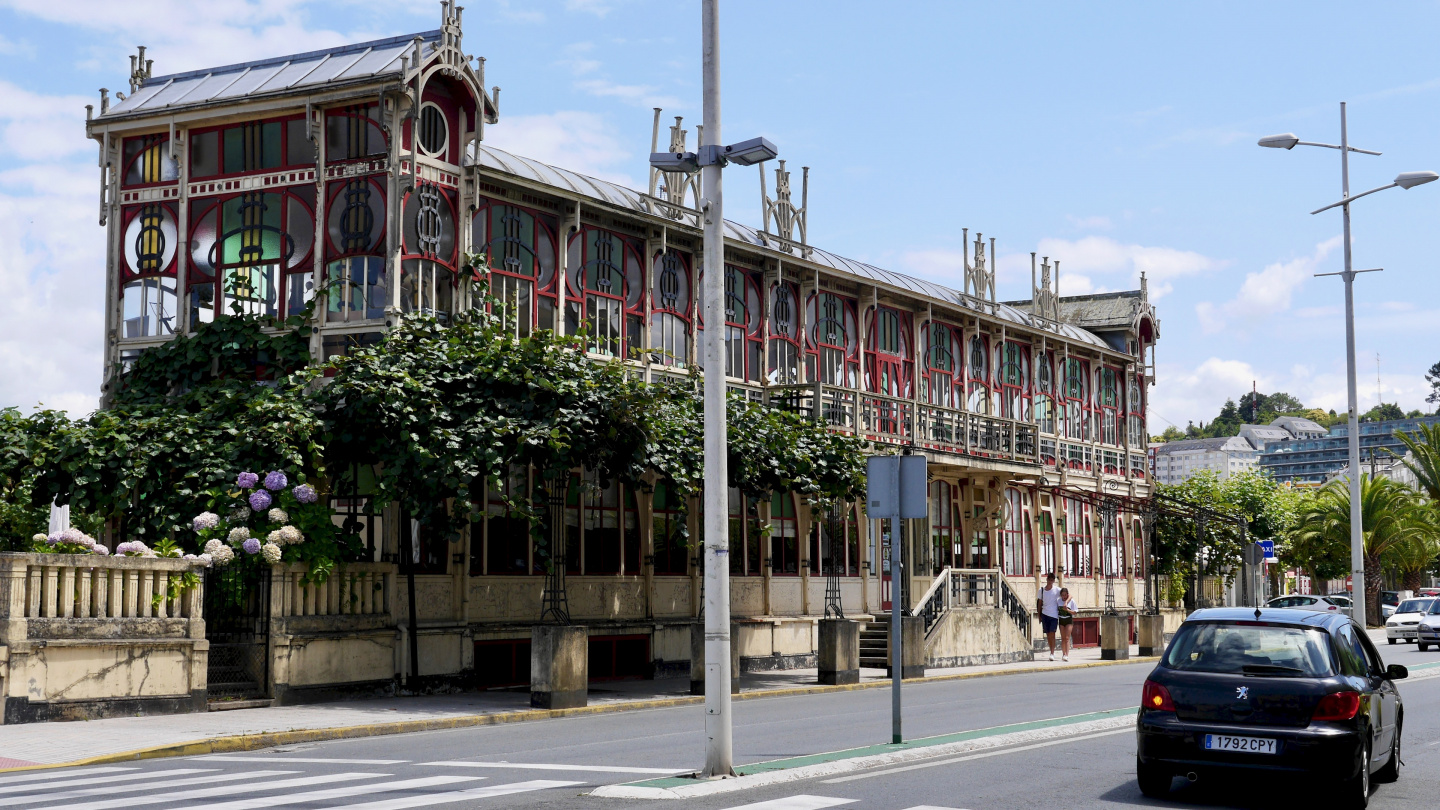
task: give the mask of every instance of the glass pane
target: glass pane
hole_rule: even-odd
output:
[[[244,127],[232,127],[224,130],[224,173],[231,173],[245,171],[245,134]]]
[[[220,131],[212,130],[192,137],[190,174],[191,178],[202,178],[217,175],[220,171]]]
[[[316,146],[310,140],[307,134],[307,122],[303,120],[293,120],[286,123],[286,164],[294,166],[299,165],[313,165],[316,160]]]
[[[286,316],[295,315],[303,311],[308,302],[314,297],[315,290],[312,272],[291,273],[286,277],[287,289]]]
[[[260,151],[261,162],[259,166],[254,168],[268,169],[279,168],[282,164],[282,159],[284,143],[281,122],[270,122],[262,124],[258,127],[261,140]]]

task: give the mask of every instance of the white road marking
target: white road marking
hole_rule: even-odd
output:
[[[549,764],[530,763],[455,761],[436,761],[422,764],[431,766],[490,768],[532,770],[577,771],[666,775],[689,772],[692,768],[672,768],[668,769],[618,766]]]
[[[83,769],[48,770],[37,773],[31,773],[6,777],[0,777],[0,785],[6,785],[15,783],[68,778],[75,776],[138,770],[134,767],[96,767]]]
[[[789,797],[732,807],[726,810],[816,810],[854,803],[859,800],[807,795],[802,794]]]
[[[493,797],[548,789],[574,786],[584,784],[580,782],[541,780],[534,780],[529,782],[512,783],[472,789],[420,796],[391,799],[346,806],[343,810],[403,810],[416,807]]]
[[[905,810],[964,810],[957,808],[951,808],[929,805],[910,807]]]
[[[168,780],[152,783],[99,787],[40,794],[6,797],[5,802],[7,807],[99,795],[106,795],[124,792],[146,791],[162,788],[176,787],[199,784],[209,784],[297,773],[297,771],[256,771]]]
[[[0,794],[36,791],[95,784],[106,784],[159,777],[211,772],[217,769],[204,769],[190,768],[155,772],[139,772],[120,775],[98,776],[41,783],[20,784],[0,786]]]
[[[237,794],[239,793],[269,791],[315,784],[321,784],[358,779],[368,779],[391,776],[389,774],[367,773],[340,773],[283,780],[167,793],[58,806],[47,810],[109,810],[117,808]]]
[[[307,763],[361,765],[384,765],[407,764],[409,760],[369,759],[317,758],[293,757],[282,754],[254,756],[210,755],[190,758],[193,760],[256,763],[271,765],[287,763]]]
[[[825,784],[841,783],[950,764],[992,757],[1102,737],[1125,733],[1133,733],[1133,728],[1123,728],[1086,735],[1074,736],[1021,746],[1013,747],[956,757],[940,759],[907,766],[888,768],[871,772],[823,780]]]
[[[315,791],[304,792],[210,804],[195,805],[173,810],[251,810],[334,799],[364,794],[390,792],[462,782],[479,781],[485,777],[466,777],[436,776],[390,782],[374,783]]]

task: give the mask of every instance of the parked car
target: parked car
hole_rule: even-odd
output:
[[[1382,619],[1388,619],[1394,612],[1399,603],[1404,599],[1413,597],[1413,593],[1406,591],[1381,591],[1380,596],[1380,607],[1382,615]]]
[[[1418,590],[1416,595],[1420,597],[1435,597],[1440,596],[1440,588],[1422,588]]]
[[[1387,642],[1392,645],[1402,641],[1409,642],[1417,641],[1418,625],[1436,603],[1437,599],[1415,598],[1405,600],[1399,604],[1394,612],[1386,621],[1386,634]]]
[[[1417,635],[1416,640],[1419,651],[1424,652],[1429,650],[1430,646],[1440,646],[1440,598],[1436,598],[1426,615],[1422,618],[1417,626]]]
[[[1326,612],[1343,612],[1349,609],[1349,600],[1344,597],[1336,596],[1302,595],[1291,595],[1272,598],[1264,607],[1269,608],[1282,608]]]
[[[1222,608],[1198,610],[1187,618],[1144,684],[1137,722],[1137,780],[1142,793],[1155,799],[1169,793],[1175,776],[1196,780],[1238,770],[1296,779],[1301,784],[1329,783],[1332,800],[1343,807],[1366,808],[1371,780],[1386,782],[1398,780],[1404,712],[1396,681],[1408,676],[1405,666],[1385,665],[1364,630],[1346,615],[1311,610]]]

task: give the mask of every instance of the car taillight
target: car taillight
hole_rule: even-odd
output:
[[[1170,695],[1166,687],[1151,680],[1147,680],[1143,685],[1142,702],[1143,708],[1152,710],[1172,712],[1176,711]]]
[[[1333,605],[1332,605],[1327,608],[1327,609],[1332,611],[1337,609],[1337,607]]]
[[[1338,721],[1352,719],[1358,712],[1360,705],[1360,693],[1352,691],[1343,691],[1325,695],[1318,703],[1312,715],[1312,720],[1323,721]]]

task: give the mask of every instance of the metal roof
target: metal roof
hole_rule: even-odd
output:
[[[570,191],[576,194],[641,213],[650,213],[640,192],[615,184],[510,153],[481,143],[478,148],[475,162],[483,168]],[[972,308],[968,297],[952,288],[840,256],[819,248],[812,248],[811,261],[850,275],[866,279],[956,307]],[[774,244],[765,240],[759,231],[731,220],[725,220],[725,234],[727,238],[761,247],[774,248]],[[1068,339],[1110,349],[1106,343],[1090,332],[1062,323],[1057,330]],[[995,304],[995,313],[1000,319],[1025,326],[1033,326],[1029,316],[1016,307],[1006,304]]]
[[[436,30],[268,59],[148,78],[138,90],[109,107],[103,118],[135,113],[176,109],[221,100],[233,100],[297,90],[316,89],[330,84],[351,83],[400,72],[400,57],[411,51],[415,37],[422,38],[422,54],[428,56],[437,46],[442,32]]]

